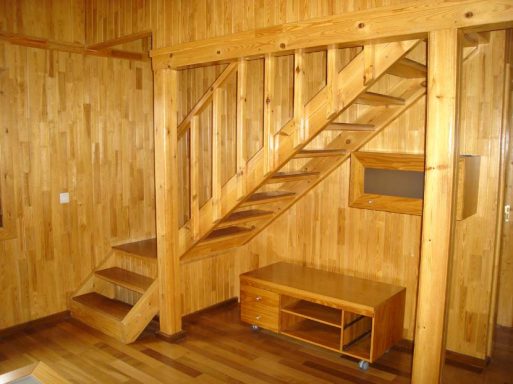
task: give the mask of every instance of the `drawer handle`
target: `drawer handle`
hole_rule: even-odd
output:
[[[257,296],[255,300],[258,302],[262,300],[262,297],[261,296]]]
[[[259,316],[256,316],[256,320],[260,320],[261,319],[261,315],[257,315]]]

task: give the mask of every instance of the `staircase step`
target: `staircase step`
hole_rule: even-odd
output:
[[[270,178],[267,181],[268,184],[287,182],[292,182],[305,180],[319,177],[319,172],[291,171],[293,172],[277,172]]]
[[[271,211],[260,210],[256,209],[249,209],[251,210],[240,211],[232,213],[220,223],[218,224],[218,228],[229,226],[236,224],[244,223],[248,222],[255,221],[270,217],[275,213]]]
[[[149,287],[154,280],[152,278],[117,267],[114,267],[105,269],[94,272],[96,273],[94,274],[105,280],[126,288],[140,293],[144,293]]]
[[[201,241],[202,244],[210,242],[226,240],[226,239],[230,238],[230,239],[246,235],[254,229],[250,228],[236,226],[232,226],[213,230],[205,239]]]
[[[337,131],[368,131],[370,132],[375,130],[375,126],[371,124],[346,123],[331,123],[324,129],[326,130]]]
[[[252,205],[272,203],[279,201],[285,200],[289,200],[295,196],[295,192],[281,191],[272,191],[268,192],[258,192],[253,194],[245,201],[241,205],[242,207]]]
[[[296,158],[305,158],[328,157],[338,157],[343,156],[347,154],[347,150],[329,149],[317,149],[309,150],[305,149],[300,151],[293,157]]]
[[[157,255],[157,238],[152,238],[154,239],[149,239],[120,245],[114,246],[113,249],[117,250],[140,257],[150,259],[155,259],[156,261]]]
[[[400,105],[405,105],[405,100],[401,98],[391,96],[372,92],[365,92],[356,99],[355,103],[360,104],[374,106]]]
[[[114,319],[118,321],[122,321],[128,313],[132,307],[130,305],[117,300],[108,298],[95,292],[91,292],[79,296],[73,297],[73,301],[82,305],[86,307],[92,311]]]
[[[411,79],[420,78],[426,78],[427,74],[427,67],[419,62],[405,58],[398,61],[390,67],[386,73],[399,77]]]

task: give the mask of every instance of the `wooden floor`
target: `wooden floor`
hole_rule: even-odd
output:
[[[158,339],[150,329],[134,344],[126,346],[75,321],[71,320],[52,325],[41,326],[0,339],[0,374],[40,360],[46,363],[73,383],[290,383],[372,383],[376,384],[397,383],[409,383],[411,356],[406,348],[394,348],[375,364],[365,374],[358,369],[355,361],[340,357],[335,353],[302,344],[265,332],[252,332],[247,325],[240,323],[238,305],[232,305],[199,314],[187,320],[185,328],[188,333],[186,338],[174,344]],[[513,383],[513,334],[512,330],[498,329],[495,356],[490,366],[480,373],[450,365],[446,366],[444,382],[448,384]]]

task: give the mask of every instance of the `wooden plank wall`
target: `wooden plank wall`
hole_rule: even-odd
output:
[[[154,237],[155,204],[153,170],[153,81],[150,63],[92,57],[2,44],[0,50],[0,128],[8,132],[9,145],[14,156],[15,198],[18,237],[14,239],[0,242],[0,300],[1,304],[0,329],[65,310],[67,297],[107,254],[111,244],[133,239]],[[59,192],[69,192],[71,202],[67,205],[59,205]]]
[[[83,0],[44,0],[32,1],[10,0],[0,0],[0,32],[12,33],[53,40],[61,42],[81,43],[85,43],[85,4]]]
[[[513,327],[513,297],[511,293],[513,292],[513,218],[510,214],[510,222],[504,222],[502,242],[501,261],[499,272],[499,285],[497,323],[502,326]],[[509,82],[506,86],[506,92],[509,92],[510,97],[509,102],[509,111],[505,118],[509,135],[510,144],[513,137],[513,34],[513,30],[508,33],[509,45],[509,54],[507,58],[510,73]],[[507,154],[507,160],[505,194],[505,199],[504,203],[513,206],[513,150],[509,146]]]
[[[455,230],[455,247],[452,266],[452,278],[450,282],[448,337],[447,344],[449,349],[482,358],[486,357],[490,310],[494,266],[496,218],[498,193],[501,149],[500,145],[502,124],[505,65],[505,32],[496,32],[491,34],[490,44],[480,46],[479,51],[465,63],[462,74],[462,86],[460,115],[460,154],[481,155],[480,177],[478,209],[476,214],[462,221],[457,222]]]
[[[239,1],[225,0],[179,0],[175,1],[161,0],[123,0],[114,2],[107,0],[87,0],[86,5],[86,43],[92,44],[144,30],[153,30],[155,35],[155,47],[160,47],[203,39],[290,22],[300,21],[318,17],[334,15],[352,11],[368,9],[381,6],[407,3],[413,0],[347,0],[343,1],[323,0],[243,0]]]

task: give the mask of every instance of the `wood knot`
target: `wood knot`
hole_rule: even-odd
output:
[[[365,27],[365,23],[361,22],[358,24],[358,28],[361,29],[363,29]]]
[[[295,70],[297,74],[299,74],[301,70],[299,66],[297,66]]]
[[[280,43],[280,47],[281,49],[285,49],[286,47],[285,43]]]
[[[218,54],[216,55],[218,55],[222,54],[221,53],[220,49],[219,51],[218,49],[216,53]]]
[[[468,18],[472,18],[474,16],[473,12],[469,11],[465,13],[465,17]]]
[[[268,96],[265,101],[267,103],[265,104],[270,104],[271,100]]]
[[[345,142],[346,144],[350,144],[351,142],[350,138],[349,140],[348,138]]]

